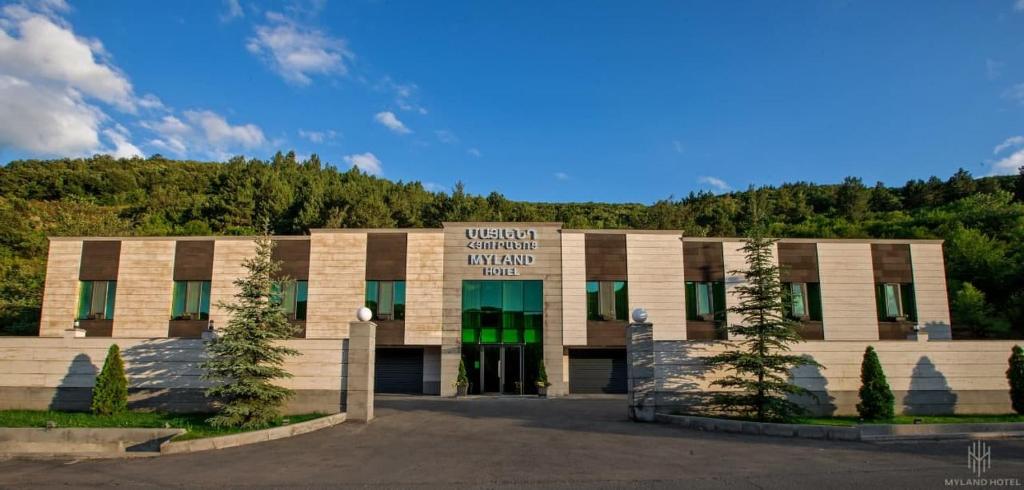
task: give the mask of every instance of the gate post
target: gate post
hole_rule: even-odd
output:
[[[656,402],[655,354],[652,323],[647,322],[647,312],[641,308],[636,308],[632,314],[633,322],[628,325],[626,331],[627,361],[628,395],[628,415],[631,420],[639,422],[655,422]]]
[[[375,340],[376,324],[369,321],[356,321],[350,323],[349,333],[348,372],[346,399],[346,420],[350,421],[367,423],[374,418],[374,386],[375,364]]]

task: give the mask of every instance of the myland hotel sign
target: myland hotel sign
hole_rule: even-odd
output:
[[[534,228],[512,228],[479,227],[466,229],[467,248],[472,251],[492,251],[488,253],[470,253],[467,258],[469,266],[482,266],[483,276],[516,276],[521,275],[521,267],[528,267],[534,264],[535,256],[531,252],[538,249],[537,232]]]

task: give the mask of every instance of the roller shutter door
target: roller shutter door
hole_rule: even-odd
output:
[[[627,387],[626,353],[624,349],[579,349],[569,351],[569,393],[584,394],[613,393],[626,393]]]
[[[383,348],[376,350],[375,381],[375,393],[390,393],[423,394],[423,349],[405,349]]]

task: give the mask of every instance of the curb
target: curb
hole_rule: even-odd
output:
[[[660,414],[656,415],[656,422],[675,425],[695,430],[768,436],[843,441],[878,442],[897,442],[1024,438],[1024,423],[1012,423],[928,424],[907,425],[903,424],[878,424],[847,426],[836,426],[800,424],[767,423],[697,416]]]
[[[258,443],[300,435],[337,425],[346,420],[346,413],[339,413],[307,421],[289,425],[229,435],[182,441],[166,441],[160,445],[160,455],[175,454],[181,454],[234,447]]]

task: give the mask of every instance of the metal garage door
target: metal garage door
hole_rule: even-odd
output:
[[[627,387],[626,353],[624,349],[578,349],[569,351],[569,387],[570,393],[588,394],[601,393],[626,393]]]
[[[423,394],[423,349],[380,348],[376,350],[375,381],[375,393],[396,393]]]

